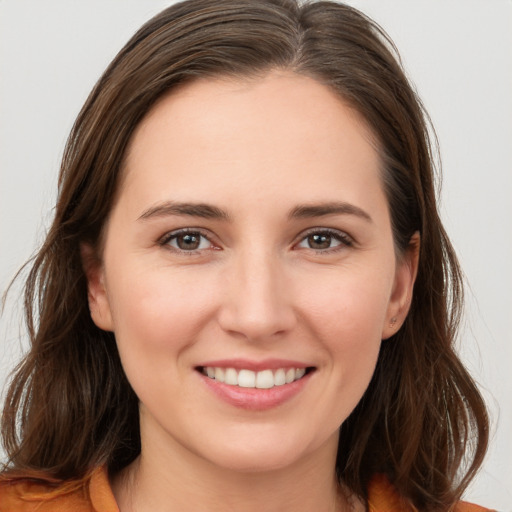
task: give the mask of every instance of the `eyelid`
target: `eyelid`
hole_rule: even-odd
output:
[[[215,243],[213,234],[206,229],[194,227],[180,228],[167,232],[157,240],[158,245],[164,246],[177,253],[190,255],[199,253],[208,250],[220,250],[219,244]],[[293,245],[294,249],[309,236],[316,234],[326,234],[332,237],[336,240],[340,242],[340,244],[331,248],[323,249],[317,249],[309,248],[309,250],[318,253],[331,253],[354,245],[355,241],[351,235],[342,230],[326,227],[319,226],[310,228],[300,233]],[[184,250],[170,246],[169,242],[181,235],[187,234],[197,234],[207,240],[212,245],[206,249]]]
[[[202,228],[190,227],[186,227],[173,230],[166,233],[157,240],[159,246],[166,247],[176,253],[192,255],[208,250],[219,250],[220,248],[213,240],[213,235],[208,231]],[[170,246],[169,242],[181,235],[185,235],[188,234],[197,234],[206,239],[212,245],[206,249],[184,250]]]
[[[355,241],[354,238],[344,231],[339,229],[324,227],[314,227],[308,229],[300,234],[293,246],[296,247],[309,236],[316,234],[326,234],[335,238],[341,245],[330,248],[324,249],[318,249],[308,248],[308,249],[317,253],[332,253],[355,245]]]

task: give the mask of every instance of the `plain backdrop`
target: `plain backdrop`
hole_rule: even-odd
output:
[[[444,173],[441,212],[468,279],[467,316],[460,339],[460,351],[490,405],[493,426],[490,451],[484,467],[466,495],[467,499],[504,511],[512,511],[512,338],[510,326],[512,305],[512,0],[355,0],[351,2],[383,25],[400,50],[406,70],[428,109],[439,136]],[[0,0],[0,291],[4,290],[18,267],[36,250],[52,215],[59,161],[72,123],[97,78],[124,43],[142,23],[172,2],[159,0]],[[18,358],[25,342],[20,332],[18,287],[14,288],[1,319],[0,386]]]

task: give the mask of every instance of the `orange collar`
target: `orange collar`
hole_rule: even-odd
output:
[[[25,475],[21,478],[14,476],[0,475],[0,512],[14,511],[23,512],[68,512],[72,510],[76,512],[120,512],[110,486],[106,467],[99,467],[82,481],[59,485],[45,485],[38,482],[33,475]],[[372,480],[368,489],[368,512],[419,512],[398,494],[396,489],[384,475],[376,475]],[[487,509],[466,503],[460,502],[450,512],[491,512]]]

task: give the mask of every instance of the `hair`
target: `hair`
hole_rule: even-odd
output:
[[[313,78],[331,89],[363,116],[379,144],[384,189],[388,200],[397,255],[406,251],[415,232],[421,236],[418,272],[409,313],[399,332],[383,343],[373,379],[359,404],[341,427],[337,464],[338,478],[355,494],[365,499],[369,481],[375,473],[384,473],[411,505],[422,510],[446,510],[456,502],[482,462],[488,439],[488,422],[485,405],[475,385],[453,349],[463,302],[462,272],[439,218],[436,203],[436,147],[427,115],[401,67],[398,52],[383,30],[358,10],[342,4],[324,1],[301,3],[295,0],[188,0],[171,6],[146,23],[121,50],[96,84],[74,124],[63,155],[55,217],[43,245],[34,258],[26,281],[24,303],[31,348],[12,375],[2,419],[3,444],[9,459],[4,470],[19,473],[39,471],[57,480],[81,479],[96,466],[105,464],[114,472],[132,462],[140,452],[138,401],[123,372],[113,333],[98,329],[90,318],[86,282],[79,245],[88,243],[101,255],[101,235],[118,189],[123,161],[134,130],[158,99],[182,84],[209,77],[258,78],[277,68]]]

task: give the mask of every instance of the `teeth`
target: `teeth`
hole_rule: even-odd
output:
[[[287,370],[285,376],[285,380],[287,384],[293,382],[295,378],[295,374],[296,370],[292,368]]]
[[[255,372],[248,370],[241,370],[238,374],[238,386],[243,387],[250,388],[254,388],[255,386],[256,380],[256,376]]]
[[[224,381],[226,384],[233,385],[237,385],[238,383],[237,373],[235,369],[231,368],[227,368],[225,372],[225,377]]]
[[[306,368],[281,368],[274,370],[269,369],[257,372],[245,369],[237,371],[233,368],[207,367],[203,369],[203,373],[209,377],[225,384],[247,388],[269,389],[275,386],[280,386],[291,383],[303,377],[306,372]]]
[[[272,370],[266,370],[256,373],[256,387],[260,389],[268,389],[274,387],[274,376]]]
[[[295,379],[299,379],[302,378],[305,374],[305,368],[299,368],[301,369],[297,369],[295,373]]]
[[[214,379],[220,382],[224,382],[225,380],[225,374],[223,369],[221,368],[215,368],[214,373]]]
[[[285,370],[283,369],[279,369],[275,372],[274,377],[274,385],[276,386],[280,386],[285,384],[286,382],[286,377]]]

